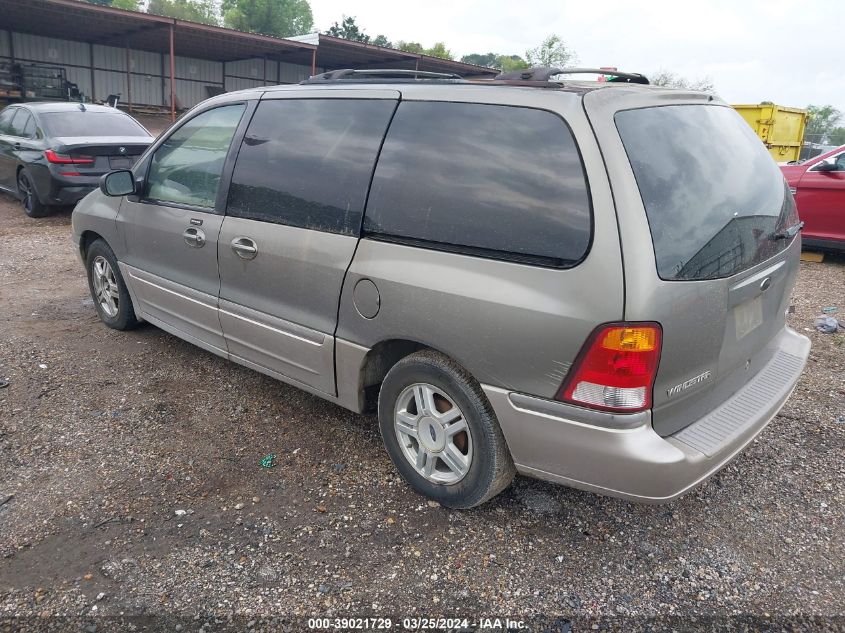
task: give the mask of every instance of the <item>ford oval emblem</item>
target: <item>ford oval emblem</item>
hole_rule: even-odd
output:
[[[769,289],[771,285],[771,279],[772,278],[768,277],[761,282],[760,286],[760,290],[764,292],[765,291]]]

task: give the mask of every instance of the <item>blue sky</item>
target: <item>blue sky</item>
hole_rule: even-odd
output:
[[[719,95],[730,103],[757,103],[764,100],[795,107],[829,103],[845,111],[845,54],[841,46],[845,31],[845,2],[815,0],[799,3],[793,0],[687,1],[559,0],[538,0],[523,2],[492,0],[404,0],[400,2],[381,0],[311,0],[316,29],[325,30],[344,14],[353,15],[370,36],[383,33],[393,40],[419,41],[427,45],[442,40],[458,55],[475,52],[523,53],[553,32],[561,36],[578,54],[581,66],[610,66],[647,74],[661,68],[692,78],[710,76]]]

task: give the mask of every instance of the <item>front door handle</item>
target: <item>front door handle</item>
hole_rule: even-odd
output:
[[[244,259],[253,259],[257,256],[258,250],[256,243],[251,238],[245,237],[235,237],[231,243],[231,247],[238,256]]]
[[[201,248],[205,245],[206,241],[204,232],[200,229],[193,227],[189,227],[184,231],[182,235],[186,244],[191,247],[197,248]]]

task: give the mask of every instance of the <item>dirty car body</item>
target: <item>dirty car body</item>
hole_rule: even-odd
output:
[[[792,392],[809,353],[809,340],[786,327],[785,317],[801,251],[792,197],[765,149],[730,107],[708,95],[637,85],[569,81],[555,88],[476,82],[419,80],[261,88],[215,97],[196,107],[150,149],[132,170],[129,195],[91,194],[73,213],[73,232],[83,260],[91,266],[91,246],[102,241],[110,248],[133,315],[213,352],[361,413],[377,403],[384,441],[399,470],[417,490],[456,508],[476,505],[507,485],[510,468],[527,475],[625,499],[652,503],[673,500],[720,469],[760,433]],[[493,469],[483,493],[469,490],[478,469]],[[713,134],[726,145],[713,152]]]

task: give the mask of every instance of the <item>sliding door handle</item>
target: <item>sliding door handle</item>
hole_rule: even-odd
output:
[[[247,237],[237,237],[232,240],[231,245],[232,248],[237,255],[243,259],[253,259],[257,256],[258,250],[256,243],[251,239]]]

